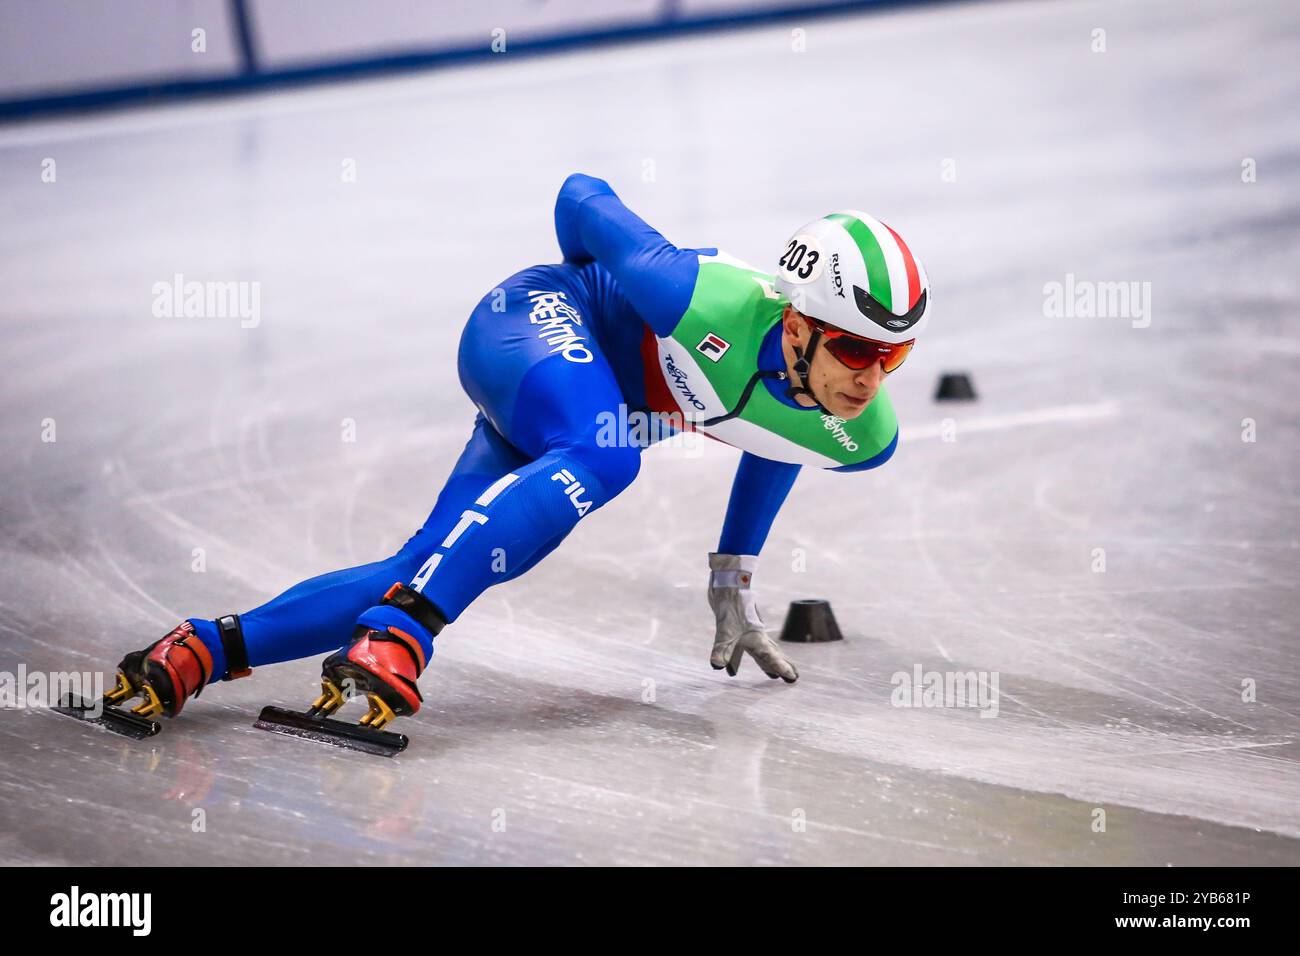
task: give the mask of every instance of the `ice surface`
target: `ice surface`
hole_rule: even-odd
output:
[[[391,554],[425,517],[474,413],[455,380],[454,343],[472,303],[516,268],[557,257],[550,219],[555,190],[572,170],[601,175],[668,237],[768,263],[799,222],[850,205],[890,221],[925,259],[936,290],[932,332],[890,384],[906,434],[894,461],[866,476],[805,472],[773,531],[756,584],[770,623],[794,597],[829,597],[848,639],[790,650],[803,675],[794,687],[764,679],[750,662],[734,681],[707,667],[713,623],[703,593],[737,453],[721,446],[651,450],[638,482],[525,578],[489,592],[439,640],[408,752],[391,762],[266,734],[250,726],[263,703],[301,706],[314,694],[317,660],[260,669],[251,680],[214,687],[151,742],[125,742],[44,712],[0,711],[0,863],[1300,863],[1300,730],[1297,255],[1300,250],[1300,6],[1162,3],[985,3],[794,23],[369,82],[0,128],[0,279],[5,371],[0,381],[0,671],[106,669],[186,616],[248,609],[305,576]],[[261,282],[262,320],[154,318],[151,288],[175,276]],[[999,711],[891,707],[891,676],[914,669],[998,673]],[[1150,282],[1150,320],[1045,316],[1044,283],[1078,280]],[[970,370],[981,399],[975,406],[936,406],[931,389],[945,370]],[[807,52],[791,50],[792,27],[807,30]]]

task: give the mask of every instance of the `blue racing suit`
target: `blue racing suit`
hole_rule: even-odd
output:
[[[457,367],[462,386],[478,409],[470,437],[423,525],[397,553],[380,561],[311,578],[239,617],[251,667],[330,652],[347,643],[357,623],[380,629],[392,625],[418,637],[429,660],[434,636],[399,608],[379,604],[390,585],[401,581],[422,592],[451,623],[489,586],[520,576],[557,547],[579,521],[620,494],[638,475],[643,439],[607,431],[621,408],[644,408],[647,385],[640,347],[648,327],[663,335],[686,310],[695,286],[700,256],[717,250],[678,249],[629,210],[603,181],[576,173],[563,183],[555,208],[556,228],[564,263],[534,266],[515,273],[483,297],[469,317],[460,341]],[[731,554],[757,554],[801,466],[742,453],[717,550]],[[221,643],[213,620],[190,619],[214,657],[214,680],[226,672]],[[796,404],[773,385],[768,386],[783,403]]]

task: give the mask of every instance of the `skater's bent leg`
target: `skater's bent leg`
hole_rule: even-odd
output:
[[[505,569],[499,581],[493,582],[498,584],[507,582],[523,575],[558,547],[561,542],[567,537],[568,530],[557,535],[539,548],[524,562]]]
[[[461,502],[528,459],[500,438],[479,414],[474,431],[425,524],[394,556],[362,566],[327,573],[300,583],[239,618],[251,668],[326,653],[347,643],[359,615],[375,604],[394,583],[409,581],[436,545],[431,527],[445,524],[444,515],[460,514]],[[213,680],[220,679],[226,669],[223,647],[214,620],[190,619],[202,641],[214,654]]]
[[[639,459],[636,449],[602,449],[606,454],[588,455],[581,449],[568,448],[545,454],[488,487],[464,508],[412,579],[411,586],[425,595],[442,613],[447,622],[455,620],[474,599],[488,587],[522,573],[557,545],[584,515],[604,505],[626,487],[635,476]]]
[[[604,505],[633,481],[639,469],[641,448],[627,437],[626,417],[616,414],[623,398],[612,368],[576,312],[570,316],[553,293],[534,292],[544,280],[532,275],[522,287],[507,281],[504,310],[485,301],[473,312],[460,342],[459,373],[467,394],[486,416],[496,432],[531,459],[465,493],[458,506],[438,509],[424,529],[432,533],[431,543],[409,584],[435,607],[444,622],[452,622],[488,587],[520,575],[556,548],[582,517]],[[357,622],[375,628],[391,626],[416,635],[426,656],[432,653],[432,636],[396,608],[376,605],[365,612]],[[569,302],[586,307],[577,296]]]
[[[537,459],[484,489],[445,530],[445,536],[410,583],[442,611],[448,621],[454,620],[483,590],[532,565],[562,540],[582,517],[613,499],[635,479],[640,465],[640,448],[623,434],[612,434],[611,418],[623,399],[608,363],[592,343],[590,362],[573,362],[561,354],[541,353],[505,393],[508,409],[501,409],[503,391],[482,385],[482,376],[494,374],[500,364],[478,369],[474,350],[462,347],[462,377],[472,397],[498,421],[508,421],[510,443]]]
[[[317,655],[335,649],[345,641],[360,611],[374,603],[393,582],[407,577],[410,572],[409,556],[398,554],[385,560],[349,569],[335,571],[304,581],[259,607],[239,616],[250,667],[256,667]],[[199,636],[214,653],[214,680],[225,673],[224,651],[215,621],[191,619]]]

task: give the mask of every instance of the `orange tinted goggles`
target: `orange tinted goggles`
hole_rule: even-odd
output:
[[[881,342],[855,335],[846,331],[817,321],[805,316],[809,326],[820,331],[826,350],[846,367],[855,370],[863,370],[878,362],[886,374],[895,371],[905,360],[915,344],[915,340],[894,344]]]

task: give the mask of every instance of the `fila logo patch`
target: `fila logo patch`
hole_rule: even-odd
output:
[[[710,331],[697,346],[696,350],[715,363],[719,361],[730,347],[730,343]]]
[[[564,485],[564,491],[577,511],[580,519],[590,509],[593,504],[592,500],[582,501],[579,496],[586,493],[586,489],[571,472],[566,469],[562,468],[557,472],[551,475],[551,481],[560,480]]]

